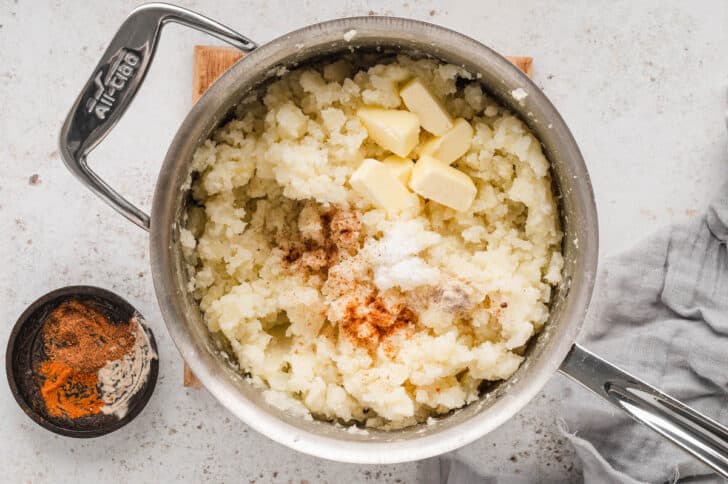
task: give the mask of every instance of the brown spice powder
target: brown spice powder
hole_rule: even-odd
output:
[[[326,270],[332,265],[336,264],[342,255],[355,253],[359,249],[361,230],[361,221],[356,213],[344,210],[332,209],[324,211],[321,215],[321,222],[323,234],[323,240],[308,239],[301,242],[292,242],[284,241],[280,248],[284,251],[284,261],[292,270],[317,271]]]
[[[119,359],[131,350],[135,341],[135,323],[131,320],[117,325],[109,322],[107,318],[94,309],[76,300],[71,300],[61,304],[50,314],[43,327],[43,339],[45,351],[50,359],[64,364],[79,372],[96,372],[108,362]]]
[[[322,271],[326,273],[326,284],[329,295],[335,294],[339,297],[352,297],[360,288],[358,282],[352,279],[350,274],[344,274],[332,269],[344,259],[353,256],[359,250],[361,241],[361,221],[356,212],[337,209],[332,209],[321,212],[322,240],[309,239],[302,242],[286,243],[281,246],[284,251],[284,261],[290,270],[309,272]],[[405,330],[406,335],[412,333],[417,320],[416,312],[400,303],[390,309],[381,297],[372,295],[365,297],[353,297],[346,307],[344,317],[338,324],[341,331],[354,345],[374,352],[380,344],[396,333]],[[396,350],[393,345],[387,344],[384,349],[390,354]]]

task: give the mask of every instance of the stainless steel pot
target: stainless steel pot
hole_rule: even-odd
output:
[[[418,21],[385,17],[346,18],[312,25],[260,46],[218,23],[187,10],[164,4],[147,4],[134,10],[115,36],[71,110],[60,135],[60,149],[67,167],[90,189],[129,220],[150,232],[151,264],[156,293],[167,327],[181,354],[207,389],[228,409],[253,428],[272,439],[297,450],[332,460],[365,463],[391,463],[425,458],[450,451],[479,438],[505,422],[535,397],[555,372],[562,371],[701,460],[723,475],[728,476],[728,429],[575,344],[594,285],[598,252],[597,214],[589,177],[578,147],[558,112],[538,87],[502,56],[472,39],[447,29]],[[369,435],[352,434],[328,422],[306,421],[270,407],[230,364],[218,336],[208,333],[196,304],[186,289],[187,277],[178,240],[179,222],[189,196],[182,188],[188,176],[193,152],[228,116],[241,98],[272,76],[279,66],[291,67],[353,49],[406,52],[418,56],[427,55],[462,66],[479,75],[486,91],[523,118],[541,141],[552,166],[552,177],[560,197],[565,253],[564,283],[557,289],[549,322],[528,349],[526,361],[512,377],[480,400],[430,425],[422,425],[394,432],[369,430]],[[87,155],[113,127],[128,106],[150,65],[162,25],[174,21],[212,34],[249,54],[221,77],[194,106],[179,129],[163,163],[154,194],[151,218],[108,186],[87,166]],[[520,87],[530,93],[522,104],[516,103],[509,92]]]

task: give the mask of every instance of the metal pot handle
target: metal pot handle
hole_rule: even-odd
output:
[[[559,370],[625,412],[637,421],[647,426],[709,466],[722,476],[728,478],[728,428],[690,408],[686,405],[622,370],[575,343]]]
[[[98,145],[119,120],[131,102],[142,82],[151,63],[162,27],[169,22],[175,22],[207,33],[222,40],[243,51],[247,52],[257,47],[253,41],[215,21],[186,9],[164,3],[149,3],[136,8],[122,24],[71,109],[60,134],[60,152],[67,168],[98,196],[123,216],[145,230],[149,230],[150,224],[149,216],[118,193],[88,167],[87,154]]]

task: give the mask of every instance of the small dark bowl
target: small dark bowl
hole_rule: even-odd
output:
[[[52,291],[34,302],[25,310],[16,323],[11,333],[6,352],[6,371],[9,384],[16,401],[28,416],[41,426],[55,433],[76,438],[87,438],[105,435],[126,425],[140,413],[152,395],[158,376],[159,358],[152,358],[150,372],[144,385],[129,401],[127,412],[122,419],[112,415],[99,414],[73,419],[48,415],[41,395],[33,365],[42,349],[43,345],[40,330],[48,315],[63,302],[70,300],[77,300],[92,307],[108,318],[112,323],[117,324],[128,321],[134,314],[141,315],[126,300],[107,290],[91,286],[69,286]],[[156,342],[151,331],[146,325],[141,324],[148,335],[154,354],[158,354]]]

